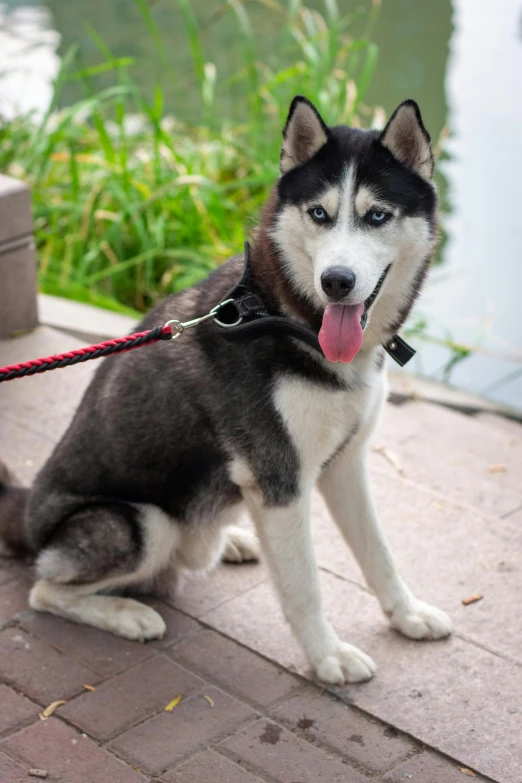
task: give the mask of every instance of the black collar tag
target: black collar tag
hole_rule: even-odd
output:
[[[411,346],[398,335],[394,335],[386,344],[382,345],[393,360],[402,367],[412,359],[416,352]]]
[[[270,312],[255,289],[249,273],[250,245],[245,241],[245,265],[241,280],[227,295],[214,320],[215,325],[226,339],[233,340],[253,339],[264,335],[287,335],[301,340],[322,354],[316,331],[286,316]],[[402,367],[414,356],[415,350],[396,334],[383,346],[389,355]],[[388,269],[380,279],[376,289],[367,301],[367,309],[374,302]]]

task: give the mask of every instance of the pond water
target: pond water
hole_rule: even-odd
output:
[[[379,62],[366,99],[368,103],[383,106],[388,114],[405,97],[414,97],[421,106],[425,122],[435,140],[444,132],[444,159],[439,163],[444,201],[450,208],[444,219],[445,237],[441,263],[434,268],[417,310],[428,320],[430,334],[468,345],[479,344],[479,352],[453,369],[451,383],[478,393],[522,410],[522,301],[522,220],[518,197],[522,163],[522,0],[384,0],[371,33],[379,48]],[[143,83],[152,82],[152,43],[131,0],[0,0],[0,115],[31,108],[45,109],[51,93],[51,82],[58,69],[61,57],[73,42],[80,44],[87,63],[98,56],[88,32],[88,24],[98,31],[115,54],[135,56],[144,60]],[[176,0],[156,0],[150,5],[167,41],[172,42],[168,52],[180,76],[181,90],[174,85],[169,95],[170,109],[192,120],[195,108],[185,87],[191,58]],[[240,61],[235,23],[228,15],[207,26],[205,47],[221,73],[236,73]],[[261,57],[273,54],[277,18],[253,3],[249,3]],[[423,375],[440,378],[449,357],[448,349],[424,342],[412,368]],[[209,20],[221,5],[221,0],[195,0],[194,5],[200,18]],[[339,0],[342,13],[364,5],[364,1]],[[73,86],[65,99],[74,100]],[[320,0],[309,4],[321,9]]]

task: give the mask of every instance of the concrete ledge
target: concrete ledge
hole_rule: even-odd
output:
[[[1,202],[0,217],[0,245],[16,238],[32,234],[31,198],[28,186],[19,180],[0,174],[0,198]]]
[[[90,305],[46,294],[38,294],[38,306],[41,323],[67,333],[84,341],[96,342],[133,333],[136,329],[136,322],[133,318]]]
[[[37,287],[37,278],[36,263],[32,233],[32,222],[30,192],[25,184],[6,176],[0,175],[0,337],[8,337],[17,333],[35,328],[38,322],[36,297]]]
[[[390,394],[389,398],[392,403],[399,404],[413,400],[421,400],[446,407],[467,415],[475,415],[485,413],[491,414],[518,422],[522,422],[522,412],[502,405],[486,398],[436,381],[410,374],[404,371],[397,371],[389,370]]]

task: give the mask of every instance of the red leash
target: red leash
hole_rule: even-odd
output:
[[[0,383],[27,376],[41,373],[118,353],[124,352],[163,340],[169,340],[173,337],[171,324],[167,324],[163,326],[158,326],[150,330],[133,334],[126,337],[117,338],[68,352],[0,368]]]
[[[126,352],[137,348],[164,340],[174,340],[180,337],[184,330],[195,326],[215,316],[220,308],[232,301],[228,299],[220,303],[205,315],[186,322],[181,322],[175,319],[168,321],[164,326],[157,326],[150,330],[133,334],[129,336],[114,339],[68,352],[0,368],[0,383],[23,377],[61,368],[118,353]]]

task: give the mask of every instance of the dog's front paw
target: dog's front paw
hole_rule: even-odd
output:
[[[376,665],[370,657],[353,645],[340,642],[338,647],[321,661],[316,667],[316,672],[319,679],[327,683],[341,685],[348,683],[364,682],[371,679],[376,669]]]
[[[404,608],[395,610],[390,618],[391,626],[407,637],[416,640],[437,640],[449,636],[452,630],[452,622],[446,613],[436,607],[416,599],[413,604]]]

